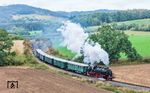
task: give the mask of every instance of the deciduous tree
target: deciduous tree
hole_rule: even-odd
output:
[[[108,52],[110,59],[110,60],[117,59],[117,60],[121,57],[120,54],[121,53],[125,53],[128,59],[133,60],[141,59],[141,56],[137,53],[136,49],[132,46],[132,43],[128,40],[128,36],[122,31],[118,31],[113,29],[109,26],[103,26],[99,28],[97,32],[93,34],[89,37],[92,41],[97,42],[100,44],[101,44],[102,48],[103,48]]]
[[[12,45],[13,47],[13,43],[8,34],[5,30],[1,29],[0,30],[0,66],[4,65],[5,63],[5,59],[7,56],[12,54],[11,50],[10,52]]]

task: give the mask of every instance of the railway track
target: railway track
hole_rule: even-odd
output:
[[[103,81],[103,82],[111,84],[113,86],[120,87],[124,87],[132,90],[145,91],[149,91],[150,93],[150,87],[146,86],[138,85],[130,83],[118,81],[112,80],[112,81],[101,80],[101,81]],[[65,73],[68,73],[73,76],[77,77],[84,78],[93,82],[100,81],[101,79],[91,77],[85,76],[75,73],[63,70]]]
[[[113,80],[111,81],[106,81],[109,83],[114,86],[120,87],[124,87],[134,90],[145,91],[149,91],[150,93],[150,87],[146,86],[138,85],[130,83],[118,81]]]
[[[102,81],[106,83],[108,83],[112,85],[113,86],[120,87],[124,87],[132,90],[145,91],[146,91],[150,92],[150,87],[146,86],[138,85],[130,83],[125,82],[117,81],[114,80],[110,81],[101,80]],[[100,80],[100,79],[92,77],[82,75],[77,73],[64,70],[56,67],[48,64],[39,60],[40,59],[36,58],[38,61],[39,62],[46,65],[50,68],[57,70],[59,72],[70,75],[76,77],[83,78],[88,80],[92,82],[100,81]]]

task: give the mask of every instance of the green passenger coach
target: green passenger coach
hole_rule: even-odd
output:
[[[66,62],[68,63],[67,68],[67,70],[69,70],[80,73],[86,73],[87,71],[87,69],[88,65],[80,63],[70,61]]]
[[[54,61],[54,58],[51,56],[47,54],[46,56],[45,54],[45,62],[46,62],[52,65]]]
[[[59,58],[55,58],[53,64],[53,65],[63,69],[66,69],[67,67],[67,62],[64,60]]]

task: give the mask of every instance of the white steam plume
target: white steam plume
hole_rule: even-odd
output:
[[[81,54],[81,49],[83,52],[84,58],[83,62],[89,64],[89,62],[92,66],[94,63],[98,63],[102,61],[104,64],[108,66],[109,64],[109,60],[108,53],[100,47],[102,46],[97,43],[93,44],[92,44],[88,42],[90,40],[87,40],[88,36],[88,34],[84,32],[84,29],[78,24],[73,23],[69,21],[64,22],[64,25],[59,28],[58,31],[60,31],[64,39],[63,44],[63,46],[67,46],[68,49],[78,54],[75,56],[80,56]]]

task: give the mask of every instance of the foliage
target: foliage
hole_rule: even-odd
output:
[[[21,36],[15,35],[10,35],[12,34],[9,35],[12,40],[22,40],[25,39]]]
[[[32,21],[27,23],[23,21],[22,23],[21,21],[19,25],[19,23],[15,25],[17,28],[23,28],[28,31],[41,30],[45,29],[43,28],[44,26],[44,24],[40,22],[32,22]]]
[[[117,22],[107,23],[110,25],[116,30],[124,30],[137,31],[150,32],[150,19],[148,18],[149,19],[144,19],[134,20],[121,22]],[[87,32],[91,32],[97,30],[99,26],[90,26],[85,29]]]
[[[126,35],[130,36],[128,38],[132,44],[132,45],[137,51],[144,59],[149,59],[150,55],[150,34],[149,32],[137,31],[124,31]],[[68,59],[72,59],[74,56],[74,54],[65,47],[58,47],[56,50],[63,55],[67,56],[68,57],[70,58]],[[121,52],[121,56],[120,60],[126,60],[127,58],[124,54],[123,56]],[[82,57],[81,58],[73,59],[78,62],[82,62]],[[133,62],[128,61],[124,62],[124,64],[129,64],[127,63],[131,64],[134,64],[134,62]],[[122,62],[117,62],[119,63],[115,63],[118,64],[122,64]],[[141,64],[141,60],[140,62],[137,64]],[[93,30],[95,30],[94,28]]]
[[[144,23],[146,24],[142,24],[142,22],[140,23],[136,23],[136,22],[141,21],[142,21],[142,20],[137,20],[132,22],[131,20],[131,24],[130,21],[124,22],[113,23],[112,25],[114,29],[119,30],[126,30],[139,31],[150,31],[150,24]],[[149,21],[148,18],[147,21]],[[134,24],[133,22],[134,22],[135,22]],[[143,20],[144,21],[144,18]],[[145,19],[145,21],[146,21],[146,20]]]
[[[130,41],[128,40],[128,36],[122,31],[117,31],[113,29],[109,26],[104,26],[100,27],[96,33],[92,34],[91,33],[90,39],[94,41],[95,42],[97,42],[102,45],[102,48],[108,52],[110,60],[113,61],[113,60],[117,60],[121,57],[120,54],[121,53],[125,53],[127,55],[128,59],[133,60],[141,59],[141,57],[137,52],[133,46],[132,48],[132,45]]]
[[[0,66],[6,65],[5,61],[6,61],[7,56],[12,55],[12,56],[16,54],[13,52],[11,52],[11,48],[13,45],[13,43],[11,39],[6,31],[2,29],[0,29]]]
[[[26,61],[27,61],[25,56],[21,55],[16,55],[14,56],[10,55],[6,57],[5,64],[7,66],[17,66],[24,65]]]
[[[32,35],[34,33],[40,33],[44,30],[42,29],[46,26],[44,24],[40,22],[41,23],[35,22],[37,23],[33,23],[32,21],[27,23],[25,22],[21,22],[16,24],[11,28],[9,29],[13,30],[9,32],[12,34],[17,35]]]
[[[150,10],[138,10],[134,9],[136,10],[123,10],[111,12],[101,12],[95,13],[85,14],[74,16],[73,15],[70,19],[74,22],[80,23],[81,25],[85,27],[90,26],[95,26],[100,25],[104,23],[117,22],[132,20],[140,19],[149,18],[150,18]]]

